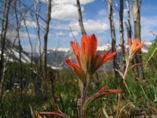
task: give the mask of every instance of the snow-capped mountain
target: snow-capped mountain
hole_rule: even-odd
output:
[[[111,44],[107,43],[108,44],[104,44],[102,45],[97,47],[98,52],[99,51],[103,51],[104,49],[107,50],[111,49],[112,45],[111,47]],[[142,51],[143,53],[147,53],[149,46],[153,43],[149,42],[145,42],[143,48],[142,46]],[[117,52],[121,51],[121,49],[118,43],[116,46],[116,50]],[[129,49],[129,45],[127,44],[125,44],[125,49],[128,50]]]
[[[70,60],[74,63],[77,63],[75,57],[71,48],[52,48],[47,50],[47,64],[53,68],[56,69],[61,69],[62,67],[66,68],[70,68],[69,67],[63,59],[63,55],[67,58],[72,59]],[[19,60],[19,46],[13,44],[8,40],[7,40],[5,48],[4,56],[6,60],[15,61],[15,60]],[[21,46],[22,53],[21,54],[22,58],[22,62],[27,63],[31,63],[30,54],[24,51]],[[107,44],[109,43],[98,46],[97,49],[98,53],[100,53],[104,50],[109,51],[107,50],[111,49],[111,44]],[[119,65],[122,65],[121,56],[121,49],[118,43],[116,46],[116,48],[117,56]],[[108,62],[104,64],[102,68],[106,68],[106,70],[112,70],[112,60],[109,60]],[[151,42],[145,42],[144,46],[142,47],[142,51],[143,53],[147,53],[148,49],[151,44]],[[125,48],[128,52],[129,48],[129,45],[127,44],[125,44]]]
[[[5,44],[4,51],[3,56],[4,54],[4,59],[7,61],[18,61],[19,59],[19,46],[12,43],[10,40],[6,39]],[[31,61],[29,54],[23,50],[22,46],[20,46],[21,50],[21,61],[24,63],[30,63]],[[0,53],[1,55],[1,50]]]
[[[49,49],[48,48],[47,53],[50,53],[52,51],[61,51],[66,52],[70,50],[70,48],[63,48],[59,47],[61,48],[55,48]]]
[[[73,63],[77,63],[74,55],[72,49],[68,49],[70,50],[65,50],[67,51],[63,50],[55,51],[55,52],[51,50],[50,52],[52,53],[48,53],[48,57],[51,57],[47,60],[49,60],[48,62],[49,64],[54,66],[61,67],[69,68],[69,66],[67,65],[63,59],[63,54],[65,57],[66,58],[72,59],[71,60]],[[102,45],[97,47],[98,54],[99,53],[100,53],[104,50],[109,51],[107,50],[111,49],[111,44],[104,44]],[[122,66],[121,55],[122,55],[121,53],[121,49],[118,43],[116,46],[116,48],[117,56],[119,65]],[[143,53],[147,53],[148,49],[151,44],[150,42],[145,42],[144,46],[142,47],[142,51]],[[112,70],[112,60],[110,60],[106,63],[105,64],[103,68],[102,66],[102,69],[106,68],[108,70]],[[129,45],[127,44],[125,44],[125,48],[128,52],[129,50]],[[56,57],[53,55],[56,54]],[[50,63],[51,62],[53,63]]]

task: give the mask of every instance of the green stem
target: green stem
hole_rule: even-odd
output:
[[[123,79],[123,84],[126,78],[126,76],[128,69],[129,65],[129,63],[126,67]]]
[[[124,83],[128,91],[130,96],[131,96],[131,93],[125,81]]]
[[[81,118],[85,118],[85,110],[82,108],[84,108],[84,104],[86,99],[86,88],[88,85],[87,80],[88,82],[88,72],[86,72],[86,84],[83,84],[82,93],[81,106]]]
[[[120,103],[121,97],[121,93],[118,93],[118,101],[116,114],[116,118],[120,117],[119,116]],[[126,67],[123,78],[123,80],[120,84],[120,88],[123,89],[123,85],[125,82],[126,75],[128,70],[129,65],[129,63]]]
[[[120,105],[121,93],[118,93],[118,103],[117,107],[116,118],[118,118]]]
[[[86,85],[83,85],[82,97],[81,110],[81,118],[85,118],[85,110],[84,112],[83,107],[85,102],[86,94]]]

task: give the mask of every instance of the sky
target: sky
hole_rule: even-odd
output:
[[[76,39],[80,44],[82,34],[80,30],[78,19],[78,15],[76,3],[76,0],[53,0],[51,17],[50,28],[48,39],[48,49],[53,49],[58,47],[61,48],[71,48],[70,45],[70,41],[74,41],[72,34],[72,32]],[[87,35],[95,34],[98,40],[98,46],[102,45],[106,43],[111,43],[111,38],[109,22],[108,15],[108,6],[106,0],[80,0],[81,7],[84,26],[86,31]],[[157,33],[157,0],[142,0],[141,9],[140,8],[141,16],[141,40],[144,41],[149,42],[155,38],[150,31]],[[120,43],[119,26],[119,17],[117,11],[119,10],[119,6],[117,7],[115,3],[115,1],[113,1],[113,8],[114,6],[113,12],[115,25],[116,35],[116,44]],[[36,26],[34,22],[29,22],[28,20],[27,24],[30,34],[33,45],[35,45],[36,36],[36,32],[32,29],[37,27]],[[29,40],[26,34],[23,33],[23,38],[21,42],[24,50],[30,52],[30,47]],[[127,13],[125,0],[124,1],[124,18],[123,22],[127,22]],[[124,40],[127,41],[127,37],[126,28],[124,24]],[[131,23],[133,26],[133,20],[132,11],[131,14]],[[119,5],[119,0],[117,0],[117,5]],[[131,8],[131,0],[129,2]],[[43,44],[43,39],[42,41],[42,46]],[[45,0],[43,0],[44,3]]]

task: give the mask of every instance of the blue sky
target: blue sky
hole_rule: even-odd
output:
[[[78,42],[80,42],[82,35],[80,31],[80,29],[78,21],[78,15],[77,11],[76,0],[53,0],[54,2],[52,5],[52,10],[50,28],[51,28],[49,33],[48,42],[48,49],[56,48],[57,47],[70,48],[70,41],[74,39],[71,34],[70,27],[72,30],[74,35]],[[87,34],[90,35],[94,33],[96,36],[98,40],[98,46],[103,44],[105,43],[109,43],[111,42],[111,38],[109,22],[108,17],[108,6],[106,0],[102,1],[103,0],[80,0],[84,25]],[[142,0],[141,10],[141,35],[142,41],[145,40],[147,41],[145,42],[149,42],[155,38],[150,32],[151,31],[152,31],[157,34],[157,1],[155,0]],[[116,31],[116,42],[120,44],[119,29],[119,18],[117,12],[116,13],[114,9],[114,19]],[[29,29],[32,41],[35,46],[36,34],[34,28],[37,26],[32,24],[35,24],[33,23],[28,22]],[[22,42],[22,46],[26,51],[30,51],[30,47],[29,42],[27,35],[24,35]],[[124,29],[125,41],[127,41],[127,37],[125,25],[124,24]],[[124,12],[124,22],[127,21],[127,12]],[[124,1],[124,11],[126,11],[126,5],[125,0]],[[116,7],[115,3],[112,4],[114,4],[114,8],[118,10],[119,8]],[[117,0],[118,5],[119,4],[119,0]],[[59,3],[57,5],[53,4],[55,3]],[[131,21],[132,19],[132,12],[131,14]],[[130,8],[131,6],[131,0],[130,1]],[[133,21],[132,24],[133,26]]]

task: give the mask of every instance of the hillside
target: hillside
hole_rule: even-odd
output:
[[[4,57],[4,58],[7,62],[8,60],[11,61],[18,61],[19,59],[19,49],[20,47],[21,49],[21,61],[24,63],[30,63],[31,61],[29,54],[25,51],[23,50],[22,46],[19,47],[19,46],[10,41],[11,40],[6,39],[4,50],[4,55],[3,53]],[[0,55],[1,53],[1,46],[0,48]]]
[[[50,66],[55,69],[57,68],[62,69],[60,68],[65,68],[69,69],[69,67],[65,62],[63,59],[63,54],[65,57],[66,58],[70,58],[73,63],[77,63],[75,59],[75,57],[73,53],[72,49],[66,48],[56,48],[47,50],[47,64]],[[18,61],[19,59],[19,46],[14,44],[11,41],[7,40],[6,41],[5,49],[4,54],[4,56],[5,60],[14,61]],[[21,45],[20,47],[22,52],[21,54],[22,58],[21,59],[23,63],[30,63],[31,61],[30,56],[30,52],[25,52],[22,47]],[[112,64],[112,59],[110,60],[102,66],[99,70],[111,70],[113,69]],[[100,53],[105,49],[107,51],[111,48],[111,44],[107,44],[109,43],[98,46],[97,49],[98,53]],[[122,66],[121,55],[121,49],[118,43],[116,46],[118,62],[119,65]],[[142,50],[143,54],[147,53],[148,49],[151,44],[150,42],[146,42],[142,48]],[[125,47],[128,52],[129,47],[128,44],[125,44]],[[35,54],[38,55],[38,53]],[[37,56],[36,58],[38,58]]]
[[[77,63],[75,59],[75,57],[73,53],[72,49],[68,49],[58,48],[55,50],[48,50],[47,57],[47,63],[52,66],[59,67],[69,68],[69,67],[65,62],[63,59],[63,55],[64,55],[66,59],[67,58],[71,59],[72,62]],[[111,44],[108,44],[108,43],[97,47],[98,54],[99,53],[101,53],[105,48],[107,52],[111,47]],[[122,55],[121,53],[121,49],[118,43],[116,46],[117,54],[118,62],[120,66],[122,66],[121,55]],[[106,62],[102,68],[100,68],[100,70],[103,69],[112,70],[113,67],[111,66],[112,64],[112,60],[109,60],[107,63]],[[151,44],[151,42],[146,42],[142,48],[142,50],[143,54],[147,53],[148,49]],[[128,52],[129,49],[129,45],[127,44],[126,43],[125,47]]]

